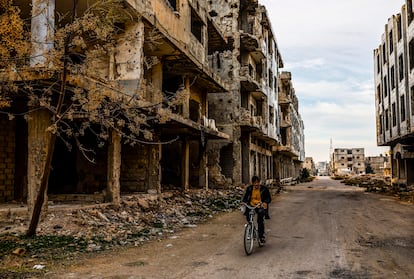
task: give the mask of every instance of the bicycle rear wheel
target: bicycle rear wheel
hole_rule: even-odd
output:
[[[247,225],[246,223],[244,234],[244,246],[245,252],[248,256],[249,255],[252,253],[254,244],[254,238],[253,231],[254,229],[250,223],[248,223]]]

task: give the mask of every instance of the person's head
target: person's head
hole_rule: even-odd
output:
[[[260,184],[260,178],[257,176],[253,176],[252,179],[252,184],[255,186],[259,186]]]

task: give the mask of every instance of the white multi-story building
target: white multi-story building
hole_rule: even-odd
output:
[[[391,165],[392,181],[394,185],[408,185],[414,183],[414,133],[414,24],[413,22],[414,16],[412,0],[407,0],[403,6],[400,13],[391,16],[385,25],[380,44],[374,51],[374,75],[376,92],[375,96],[376,108],[377,138],[377,144],[380,146],[389,146],[391,153]]]

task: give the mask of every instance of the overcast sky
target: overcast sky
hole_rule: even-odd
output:
[[[275,0],[258,0],[262,5],[266,6],[272,26],[284,63],[283,71],[292,71],[293,86],[299,99],[299,111],[305,126],[305,149],[306,157],[313,157],[315,162],[329,161],[330,143],[331,138],[333,148],[365,148],[365,156],[377,156],[389,149],[384,147],[377,147],[376,143],[373,51],[380,43],[385,24],[390,16],[400,13],[404,0],[348,0],[344,1],[322,0],[301,0],[297,1]]]

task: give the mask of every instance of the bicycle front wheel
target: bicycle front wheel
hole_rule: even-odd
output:
[[[244,246],[245,252],[248,256],[249,255],[252,253],[254,244],[254,237],[253,233],[254,227],[253,229],[252,224],[248,223],[247,225],[246,223],[244,234]]]

